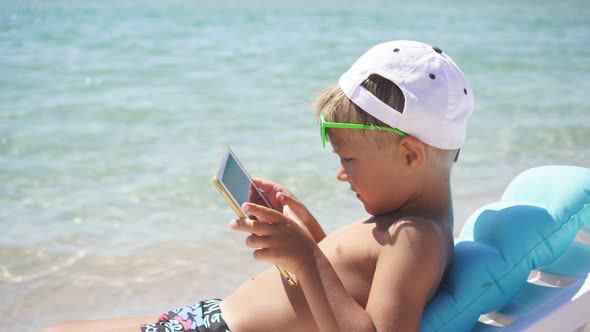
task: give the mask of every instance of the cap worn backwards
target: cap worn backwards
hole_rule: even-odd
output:
[[[470,84],[453,60],[439,48],[418,42],[401,40],[386,42],[373,47],[360,57],[339,79],[340,88],[351,101],[371,115],[392,127],[403,131],[427,144],[442,149],[459,149],[465,140],[467,121],[474,108],[474,99]],[[382,101],[364,88],[362,84],[372,74],[377,74],[397,85],[405,96],[405,103],[403,112],[396,110]]]

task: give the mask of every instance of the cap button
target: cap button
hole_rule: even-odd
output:
[[[442,54],[443,51],[437,46],[434,46],[432,47],[434,51],[440,54]]]

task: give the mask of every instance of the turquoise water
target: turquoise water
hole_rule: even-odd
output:
[[[334,83],[355,59],[373,44],[392,39],[414,39],[439,46],[459,64],[472,83],[476,96],[476,110],[470,123],[467,143],[454,170],[454,192],[457,226],[480,205],[497,199],[510,180],[523,169],[546,164],[568,164],[590,167],[590,43],[590,4],[586,0],[501,2],[455,0],[429,4],[348,1],[281,3],[266,1],[246,5],[238,1],[128,1],[111,2],[73,1],[0,1],[0,228],[0,312],[4,316],[0,329],[13,330],[17,323],[36,331],[46,324],[69,318],[91,318],[153,314],[206,297],[223,297],[245,279],[269,265],[253,262],[243,244],[243,235],[230,232],[226,223],[234,216],[210,181],[224,143],[230,144],[252,174],[283,183],[305,201],[328,231],[363,216],[362,207],[350,193],[347,185],[335,181],[336,157],[322,148],[309,105],[315,91]]]

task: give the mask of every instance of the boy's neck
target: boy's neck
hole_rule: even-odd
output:
[[[450,181],[450,177],[438,177],[432,181],[426,181],[429,185],[425,185],[419,186],[418,190],[410,197],[404,205],[391,214],[396,220],[402,218],[412,216],[424,218],[431,220],[438,223],[447,224],[452,227],[453,223],[453,214],[452,195]]]

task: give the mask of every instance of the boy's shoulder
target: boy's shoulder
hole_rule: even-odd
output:
[[[399,262],[418,259],[422,256],[429,261],[434,258],[433,252],[441,253],[440,258],[435,258],[443,265],[447,265],[452,254],[453,244],[452,232],[446,223],[422,217],[412,216],[403,217],[383,216],[373,216],[345,226],[328,235],[326,240],[322,241],[324,246],[344,246],[350,249],[354,248],[359,255],[367,254],[367,259],[378,261],[383,256],[400,256]]]
[[[447,223],[422,217],[409,216],[390,220],[376,220],[376,229],[380,230],[374,233],[375,237],[380,246],[378,254],[375,272],[375,282],[380,283],[372,287],[387,289],[393,285],[401,287],[396,294],[389,294],[401,299],[421,299],[426,302],[434,295],[444,273],[451,261],[453,252],[453,243],[452,232]],[[416,304],[417,308],[426,303]]]
[[[343,227],[329,234],[321,243],[321,248],[344,279],[352,280],[364,279],[370,290],[367,294],[359,296],[361,298],[368,297],[360,303],[379,303],[379,306],[394,301],[399,304],[405,303],[403,310],[407,315],[422,311],[425,304],[434,294],[445,271],[451,260],[453,247],[452,232],[441,222],[422,217],[412,217],[379,216],[361,220]]]
[[[385,217],[375,217],[366,222],[374,222],[377,230],[375,233],[379,242],[385,242],[392,247],[404,247],[408,246],[418,250],[425,247],[433,247],[439,251],[452,243],[452,232],[450,228],[450,223],[419,216],[406,216],[397,218]]]

